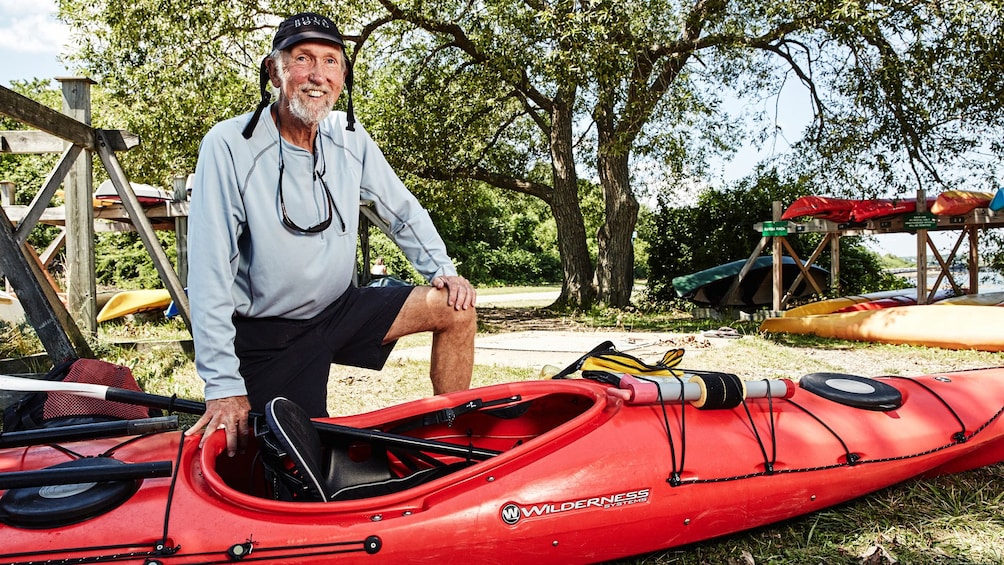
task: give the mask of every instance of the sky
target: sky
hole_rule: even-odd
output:
[[[13,80],[63,77],[71,75],[59,60],[60,55],[71,49],[69,29],[55,18],[56,0],[0,0],[0,85],[9,86]],[[777,106],[785,111],[777,116],[782,135],[773,145],[769,144],[759,151],[751,147],[741,150],[735,158],[722,164],[722,175],[727,181],[741,178],[753,169],[759,160],[787,150],[789,141],[796,142],[810,115],[807,97],[802,93],[790,88]],[[890,234],[874,238],[874,243],[869,246],[881,253],[891,253],[898,256],[916,256],[916,238],[909,234]],[[954,238],[944,233],[935,235],[939,249],[949,250]]]
[[[68,75],[66,68],[59,62],[58,57],[69,41],[69,30],[55,19],[56,5],[55,0],[0,0],[0,85],[9,86],[12,80],[27,80],[37,78],[51,78]]]

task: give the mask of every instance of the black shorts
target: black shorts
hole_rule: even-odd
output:
[[[327,382],[331,364],[335,363],[371,369],[382,369],[395,343],[381,343],[414,287],[350,287],[339,299],[314,318],[303,320],[280,318],[247,318],[235,316],[234,322],[236,330],[235,351],[240,361],[240,370],[245,382],[252,410],[262,412],[268,401],[281,395],[297,403],[312,417],[326,417]]]

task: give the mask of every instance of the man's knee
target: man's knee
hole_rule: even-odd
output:
[[[465,309],[458,309],[448,304],[448,291],[444,289],[438,289],[430,287],[426,299],[426,304],[434,318],[440,321],[441,329],[463,328],[465,329],[476,328],[477,318],[476,308],[472,306]]]

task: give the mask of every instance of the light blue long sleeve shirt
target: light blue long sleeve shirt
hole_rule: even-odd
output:
[[[319,126],[316,163],[314,153],[281,140],[270,112],[265,111],[249,140],[240,135],[250,115],[229,119],[214,126],[203,139],[194,178],[189,215],[189,291],[197,371],[205,381],[206,400],[247,394],[234,349],[235,330],[232,316],[307,319],[319,314],[348,288],[355,272],[360,199],[371,200],[378,215],[388,223],[394,240],[414,266],[426,279],[457,272],[428,214],[393,171],[374,142],[357,122],[354,131],[345,131],[345,113],[333,112]],[[328,218],[324,185],[314,176],[321,172],[334,201],[331,226],[318,233],[304,235],[283,225],[279,193],[279,142],[284,163],[283,198],[289,219],[305,229]]]

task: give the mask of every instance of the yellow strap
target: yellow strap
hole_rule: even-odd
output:
[[[671,369],[680,363],[684,353],[684,349],[672,349],[665,354],[657,364],[649,364],[633,356],[619,352],[610,352],[589,356],[583,362],[581,371],[605,371],[617,373],[626,373],[634,375],[665,376],[682,376],[684,372]]]

